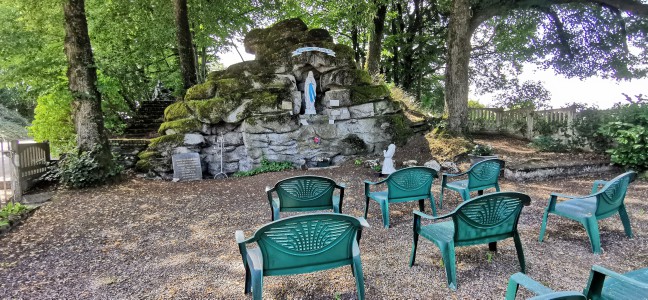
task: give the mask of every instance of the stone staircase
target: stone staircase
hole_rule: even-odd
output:
[[[165,108],[175,102],[167,100],[161,101],[148,101],[142,102],[141,106],[132,120],[131,119],[127,128],[126,128],[122,137],[131,139],[138,138],[150,138],[158,136],[157,131],[163,121]]]

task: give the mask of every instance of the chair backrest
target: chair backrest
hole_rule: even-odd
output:
[[[620,175],[611,180],[606,184],[596,193],[593,195],[596,195],[597,207],[595,212],[596,216],[604,216],[616,212],[621,205],[623,204],[628,186],[636,177],[636,172],[631,171]]]
[[[477,163],[474,165],[467,171],[468,175],[468,188],[471,189],[483,187],[493,186],[498,180],[500,172],[504,165],[504,161],[499,159],[488,159]]]
[[[517,225],[522,206],[530,204],[530,197],[525,194],[514,192],[498,192],[477,197],[460,204],[453,213],[452,217],[455,227],[455,234],[454,239],[456,244],[463,245],[481,244],[488,239],[510,235],[517,230]]]
[[[386,182],[388,189],[388,198],[391,199],[418,197],[427,198],[430,192],[433,181],[437,174],[436,170],[427,167],[417,166],[402,169],[390,174],[386,180]]]
[[[333,205],[332,200],[333,193],[336,186],[335,181],[327,177],[313,176],[298,176],[285,179],[278,182],[275,187],[280,203],[280,210],[301,209],[308,210],[324,209]]]
[[[356,241],[356,233],[362,226],[357,218],[348,215],[331,213],[317,213],[290,217],[269,223],[256,231],[254,237],[263,255],[263,269],[265,274],[273,275],[297,274],[327,269],[350,263],[353,253],[353,246]]]

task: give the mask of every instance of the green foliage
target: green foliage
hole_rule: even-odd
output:
[[[533,131],[541,135],[546,136],[550,136],[554,134],[564,133],[568,130],[568,125],[567,121],[560,121],[552,120],[550,121],[541,116],[535,115],[534,118]]]
[[[15,88],[0,88],[0,104],[10,110],[15,111],[23,117],[28,120],[32,120],[34,113],[34,109],[36,105],[35,99],[25,98],[24,93],[20,93],[19,89]]]
[[[468,108],[486,108],[486,106],[478,101],[479,100],[475,100],[469,99],[468,102]]]
[[[42,96],[38,97],[35,112],[35,118],[28,130],[30,135],[38,142],[49,141],[51,151],[53,156],[58,156],[59,154],[71,151],[74,147],[76,138],[72,116],[71,107],[72,97],[67,87],[66,83],[62,82],[53,87],[50,91]]]
[[[80,154],[75,152],[69,153],[59,162],[60,182],[65,186],[71,188],[84,188],[101,185],[117,177],[122,171],[122,166],[116,163],[113,156],[113,161],[107,171],[104,162],[99,162],[97,157],[91,150]]]
[[[382,166],[379,164],[378,164],[374,166],[373,165],[372,169],[377,172],[381,172],[382,170]]]
[[[17,202],[10,202],[0,209],[0,226],[6,225],[9,224],[10,218],[13,216],[18,216],[30,210],[30,207],[29,207]]]
[[[648,101],[639,96],[637,101],[626,104],[619,104],[615,106],[616,110],[612,117],[614,121],[608,123],[600,128],[599,132],[606,136],[614,140],[614,146],[607,151],[610,155],[613,162],[620,165],[638,170],[648,170]]]
[[[545,135],[541,135],[533,139],[533,140],[529,145],[539,151],[544,152],[568,152],[569,148],[562,140]]]
[[[261,161],[261,166],[248,171],[241,171],[234,173],[233,177],[243,177],[252,176],[263,173],[272,172],[278,172],[293,169],[293,163],[285,161],[281,162],[274,162],[270,161],[263,157]]]
[[[611,147],[612,139],[606,136],[599,131],[601,127],[611,120],[612,114],[608,111],[598,110],[595,106],[591,106],[575,103],[570,106],[575,106],[577,113],[573,121],[572,128],[574,134],[570,137],[569,144],[571,148],[581,148],[588,146],[594,151],[598,153],[603,153]]]
[[[357,166],[361,166],[363,162],[362,159],[357,159],[355,160],[354,161],[354,165]]]
[[[488,144],[484,145],[485,144],[476,144],[471,151],[472,156],[473,155],[480,156],[488,156],[493,155],[494,151],[492,146]]]

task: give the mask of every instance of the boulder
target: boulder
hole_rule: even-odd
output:
[[[416,166],[418,165],[418,161],[414,160],[406,160],[408,161],[404,161],[403,164],[404,167],[411,167]]]
[[[446,161],[447,162],[442,162],[441,165],[442,170],[447,171],[447,173],[459,173],[460,171],[456,164],[454,162]]]
[[[430,160],[425,163],[424,166],[435,170],[438,172],[442,171],[441,170],[441,165],[435,160]]]

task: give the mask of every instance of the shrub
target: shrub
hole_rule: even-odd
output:
[[[490,145],[476,144],[473,149],[472,148],[471,154],[477,156],[486,156],[493,155],[494,152],[492,146]]]
[[[293,169],[293,163],[285,161],[281,162],[272,162],[263,157],[261,161],[261,166],[248,171],[241,171],[234,173],[233,177],[244,177],[251,176],[263,173],[272,172],[277,172],[286,170]]]
[[[80,154],[74,152],[66,155],[59,163],[60,180],[63,185],[70,188],[85,188],[99,185],[113,179],[122,172],[122,166],[116,163],[114,156],[112,163],[105,165],[97,161],[93,151],[88,151]]]
[[[612,117],[613,121],[606,124],[599,129],[600,133],[614,140],[614,147],[606,151],[611,155],[612,162],[627,167],[639,170],[648,170],[648,102],[643,98],[636,101],[631,101],[627,104],[619,104],[615,105],[615,110]]]
[[[559,139],[554,138],[550,136],[543,135],[535,138],[529,145],[539,151],[544,152],[565,152],[569,150],[569,147]]]
[[[15,203],[9,203],[0,209],[0,226],[3,226],[9,224],[10,218],[12,216],[19,215],[29,210],[30,209],[29,207],[17,202]]]

